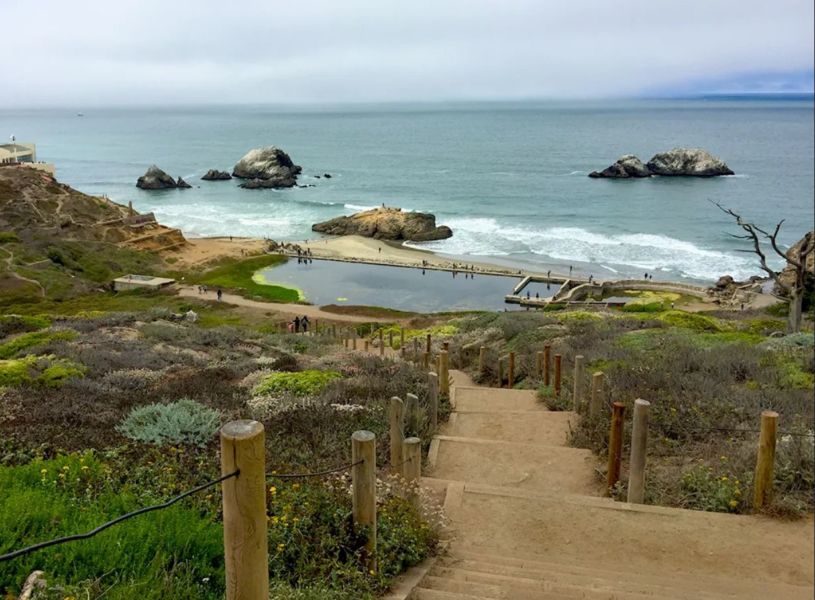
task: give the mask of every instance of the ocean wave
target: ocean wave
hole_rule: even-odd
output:
[[[700,247],[691,242],[659,234],[642,233],[630,234],[605,234],[574,227],[553,227],[539,230],[517,226],[503,226],[491,218],[462,218],[448,221],[455,235],[447,240],[418,244],[412,246],[451,254],[497,256],[516,254],[531,254],[563,262],[598,264],[613,271],[618,266],[629,272],[634,269],[651,272],[675,272],[687,278],[710,280],[726,273],[738,278],[745,278],[757,272],[753,260],[749,257]]]
[[[359,211],[364,211],[373,210],[379,206],[373,206],[359,205],[348,203],[344,203],[343,207],[350,210]]]

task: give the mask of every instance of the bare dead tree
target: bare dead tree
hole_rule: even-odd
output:
[[[807,232],[796,252],[784,252],[779,245],[778,236],[784,221],[783,219],[776,224],[772,232],[766,230],[753,223],[746,221],[742,216],[714,201],[718,208],[735,219],[738,226],[746,232],[742,235],[730,234],[733,238],[748,240],[752,243],[753,248],[740,251],[754,253],[758,256],[760,268],[770,276],[780,289],[787,293],[785,299],[789,302],[788,325],[788,331],[795,333],[800,332],[801,328],[803,299],[805,291],[807,271],[807,257],[815,251],[815,236],[812,231]],[[769,242],[770,247],[794,272],[794,279],[790,282],[784,280],[781,276],[781,272],[776,271],[767,264],[767,259],[762,242]]]

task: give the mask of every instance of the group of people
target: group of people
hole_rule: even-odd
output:
[[[206,295],[209,291],[208,286],[204,285],[199,285],[197,288],[199,294]],[[216,288],[216,297],[219,302],[222,300],[223,292],[220,288]]]
[[[304,315],[302,318],[298,316],[288,323],[288,329],[289,333],[301,333],[299,332],[307,333],[310,323],[308,317]]]

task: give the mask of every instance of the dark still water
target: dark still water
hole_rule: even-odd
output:
[[[477,274],[471,279],[459,272],[454,278],[450,272],[418,269],[317,260],[309,264],[299,264],[293,259],[286,264],[261,270],[257,273],[267,283],[275,283],[297,288],[303,291],[307,301],[317,305],[333,304],[378,306],[408,311],[425,312],[476,310],[502,310],[510,305],[504,304],[504,296],[510,294],[521,279],[512,277]],[[555,294],[559,286],[553,285],[546,296]]]

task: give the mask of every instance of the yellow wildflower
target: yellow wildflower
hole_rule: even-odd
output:
[[[269,491],[271,495],[275,495],[277,491],[276,487],[275,486],[271,486],[269,489]]]
[[[738,505],[738,501],[734,499],[729,502],[729,506],[732,508],[736,508]]]

